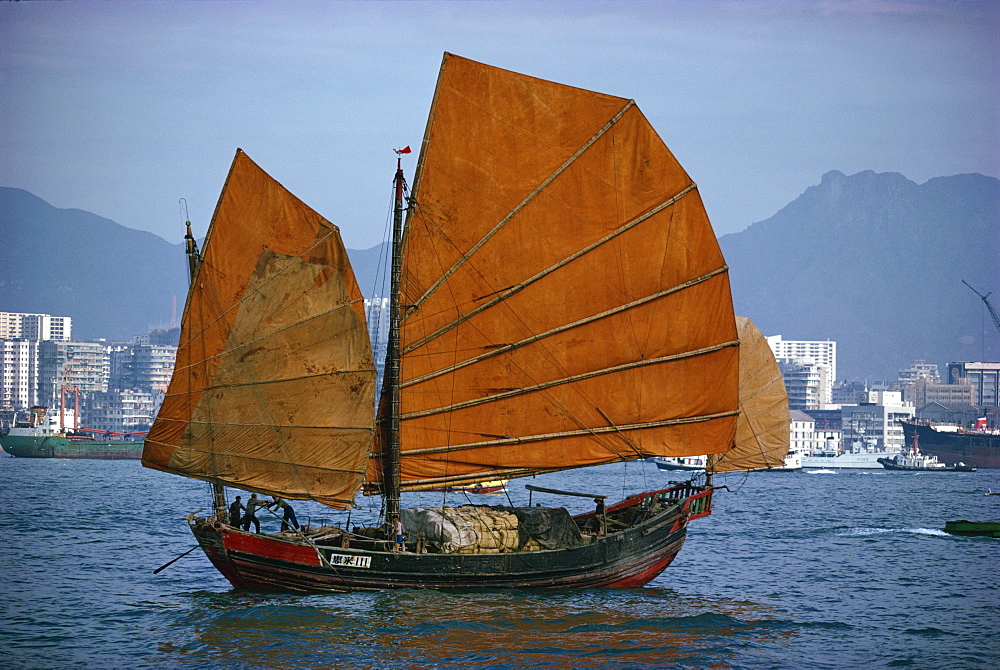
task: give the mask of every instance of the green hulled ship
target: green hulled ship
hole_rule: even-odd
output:
[[[143,444],[142,435],[132,434],[117,434],[100,431],[73,430],[65,428],[63,420],[43,407],[33,407],[25,419],[16,421],[8,433],[0,438],[0,446],[12,456],[23,458],[75,458],[98,459],[141,459]],[[128,439],[134,436],[141,439]]]

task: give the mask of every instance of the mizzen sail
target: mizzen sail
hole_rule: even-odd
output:
[[[407,221],[402,276],[400,475],[404,491],[648,457],[718,453],[733,445],[737,410],[738,345],[726,266],[697,189],[633,101],[524,76],[446,54],[428,122]],[[373,462],[368,478],[377,484],[381,469]]]
[[[739,387],[740,411],[734,448],[726,452],[709,456],[707,471],[716,473],[759,469],[783,465],[790,441],[788,399],[782,375],[771,349],[762,333],[749,318],[736,316],[740,343],[740,383]]]
[[[144,466],[244,489],[315,501],[337,508],[349,507],[361,485],[371,445],[375,370],[365,322],[362,298],[337,228],[300,201],[238,150],[206,238],[205,255],[188,294],[174,374],[162,406],[144,446]]]

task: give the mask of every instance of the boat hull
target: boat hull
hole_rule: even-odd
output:
[[[73,440],[61,435],[53,436],[29,436],[7,435],[0,439],[0,446],[12,456],[22,458],[60,458],[83,459],[138,459],[142,457],[143,442],[131,440],[97,440],[87,439]]]
[[[954,466],[932,467],[927,467],[897,464],[893,459],[881,458],[877,460],[886,470],[903,471],[932,472],[974,472],[978,468],[971,466]]]
[[[977,536],[996,537],[1000,538],[1000,522],[977,522],[965,520],[947,521],[944,530],[949,534],[965,536]]]
[[[961,463],[980,468],[1000,468],[1000,435],[980,432],[944,432],[936,430],[929,425],[901,420],[906,445],[912,443],[915,433],[919,441],[920,450],[924,453],[935,456],[942,462],[952,466]]]
[[[254,534],[208,519],[190,519],[191,530],[214,566],[237,588],[308,592],[335,592],[405,588],[470,589],[616,587],[636,587],[648,583],[670,564],[684,544],[688,520],[709,514],[711,489],[676,500],[666,510],[628,528],[591,538],[590,542],[574,548],[519,552],[470,554],[398,552],[316,544],[294,533]],[[633,503],[628,500],[608,509],[609,514]]]
[[[861,453],[848,453],[826,456],[802,456],[802,467],[809,468],[861,469],[880,468],[879,458],[890,458],[896,456],[900,452],[863,452]]]

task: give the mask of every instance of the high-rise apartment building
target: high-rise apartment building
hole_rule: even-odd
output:
[[[828,340],[824,341],[802,341],[784,340],[781,335],[765,337],[777,360],[807,361],[828,366],[832,379],[836,378],[837,367],[836,362],[836,342]]]
[[[37,377],[38,373],[37,356],[38,342],[24,339],[0,339],[0,409],[7,411],[27,408],[37,403]]]
[[[836,341],[800,341],[784,340],[781,335],[765,337],[781,369],[789,395],[789,406],[794,409],[805,410],[830,407],[833,402],[833,385],[836,378]]]
[[[25,339],[35,341],[51,340],[66,341],[71,340],[71,317],[56,317],[46,314],[0,312],[0,339]]]
[[[72,388],[79,393],[107,390],[110,365],[107,345],[93,342],[75,342],[43,341],[38,344],[38,403],[52,408],[58,405],[62,397],[63,390]]]
[[[829,377],[828,366],[810,361],[779,359],[778,365],[782,375],[788,397],[790,409],[801,410],[823,409],[831,403],[832,382]]]

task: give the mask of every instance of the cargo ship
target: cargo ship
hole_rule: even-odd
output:
[[[906,442],[911,443],[915,434],[918,438],[921,451],[933,456],[946,465],[954,466],[960,463],[979,468],[1000,468],[1000,432],[991,431],[984,429],[967,431],[954,426],[946,426],[914,421],[902,420],[902,425]]]
[[[22,458],[124,459],[141,459],[145,433],[114,433],[103,431],[66,429],[65,418],[49,412],[45,407],[37,406],[31,408],[27,417],[16,421],[7,434],[0,437],[0,447],[12,456]]]

